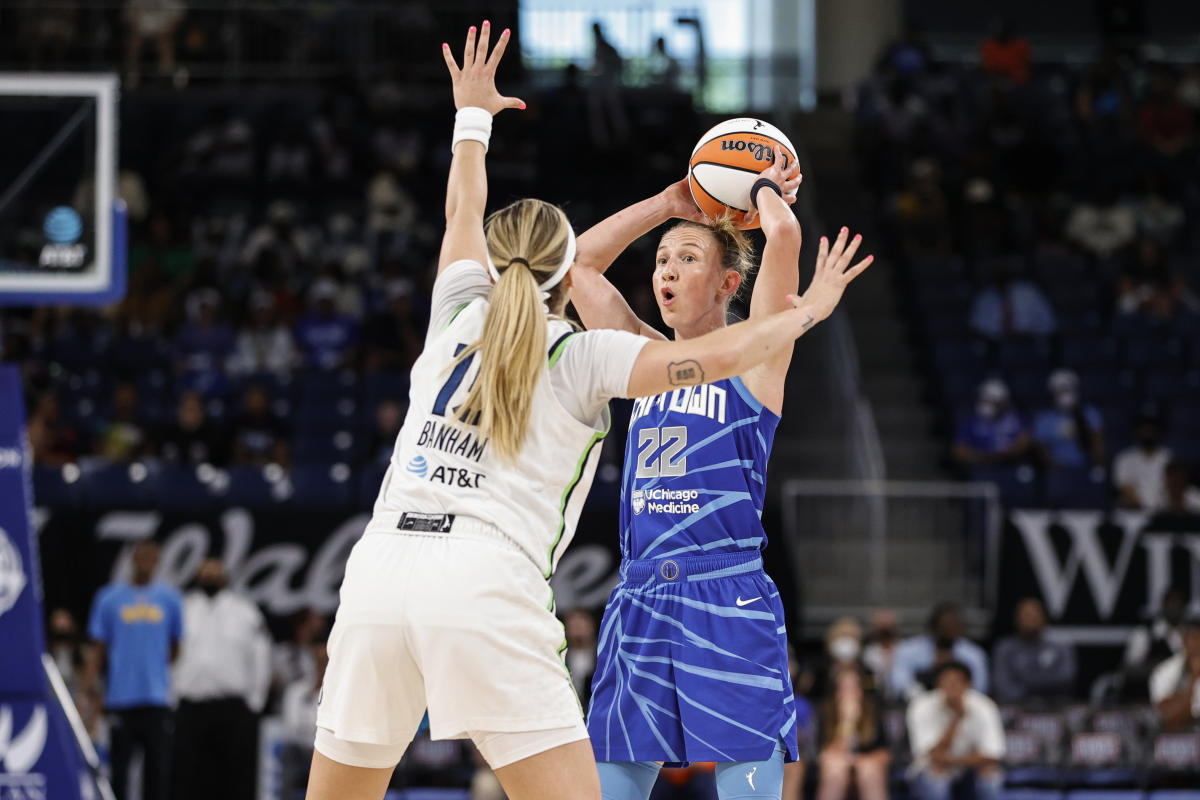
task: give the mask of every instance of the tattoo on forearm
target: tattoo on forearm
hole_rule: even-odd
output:
[[[704,382],[704,372],[698,361],[691,360],[680,362],[673,362],[668,365],[668,375],[670,383],[674,386],[697,385]]]
[[[802,330],[806,331],[812,327],[816,323],[810,314],[802,325]]]

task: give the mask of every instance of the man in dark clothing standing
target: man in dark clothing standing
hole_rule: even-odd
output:
[[[1018,602],[1015,613],[1016,634],[997,641],[993,655],[993,689],[996,701],[1018,703],[1035,699],[1049,700],[1073,695],[1077,666],[1075,652],[1071,645],[1046,638],[1046,612],[1040,600],[1029,597]]]

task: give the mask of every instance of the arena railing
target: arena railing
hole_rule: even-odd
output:
[[[804,603],[804,622],[818,635],[830,621],[842,616],[866,617],[873,609],[885,607],[897,610],[906,629],[922,624],[934,603],[950,601],[960,606],[970,634],[986,632],[996,595],[998,554],[1002,513],[999,494],[994,484],[923,481],[791,479],[781,489],[786,548]]]

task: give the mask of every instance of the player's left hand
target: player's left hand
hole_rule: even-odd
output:
[[[780,187],[782,200],[789,205],[795,204],[797,198],[798,188],[804,178],[800,172],[798,162],[788,157],[780,146],[775,146],[773,159],[770,165],[759,173],[759,177],[768,179]],[[759,214],[752,202],[751,207],[745,216],[745,223],[751,222]]]
[[[467,34],[461,70],[457,64],[448,44],[443,43],[443,56],[452,79],[453,93],[456,109],[471,107],[483,108],[493,115],[507,108],[525,109],[526,105],[520,98],[502,96],[495,87],[495,73],[510,38],[510,30],[505,28],[489,58],[490,21],[485,20],[480,28],[477,42],[475,26],[471,26]]]

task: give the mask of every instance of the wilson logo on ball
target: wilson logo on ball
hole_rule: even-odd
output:
[[[751,207],[749,193],[759,174],[775,161],[775,147],[782,149],[785,169],[795,162],[795,148],[783,132],[767,122],[751,118],[738,118],[725,121],[706,132],[695,146],[689,164],[689,188],[698,207],[707,215],[714,218],[726,215],[740,228],[757,228],[760,224],[758,217],[747,223],[746,216]]]

